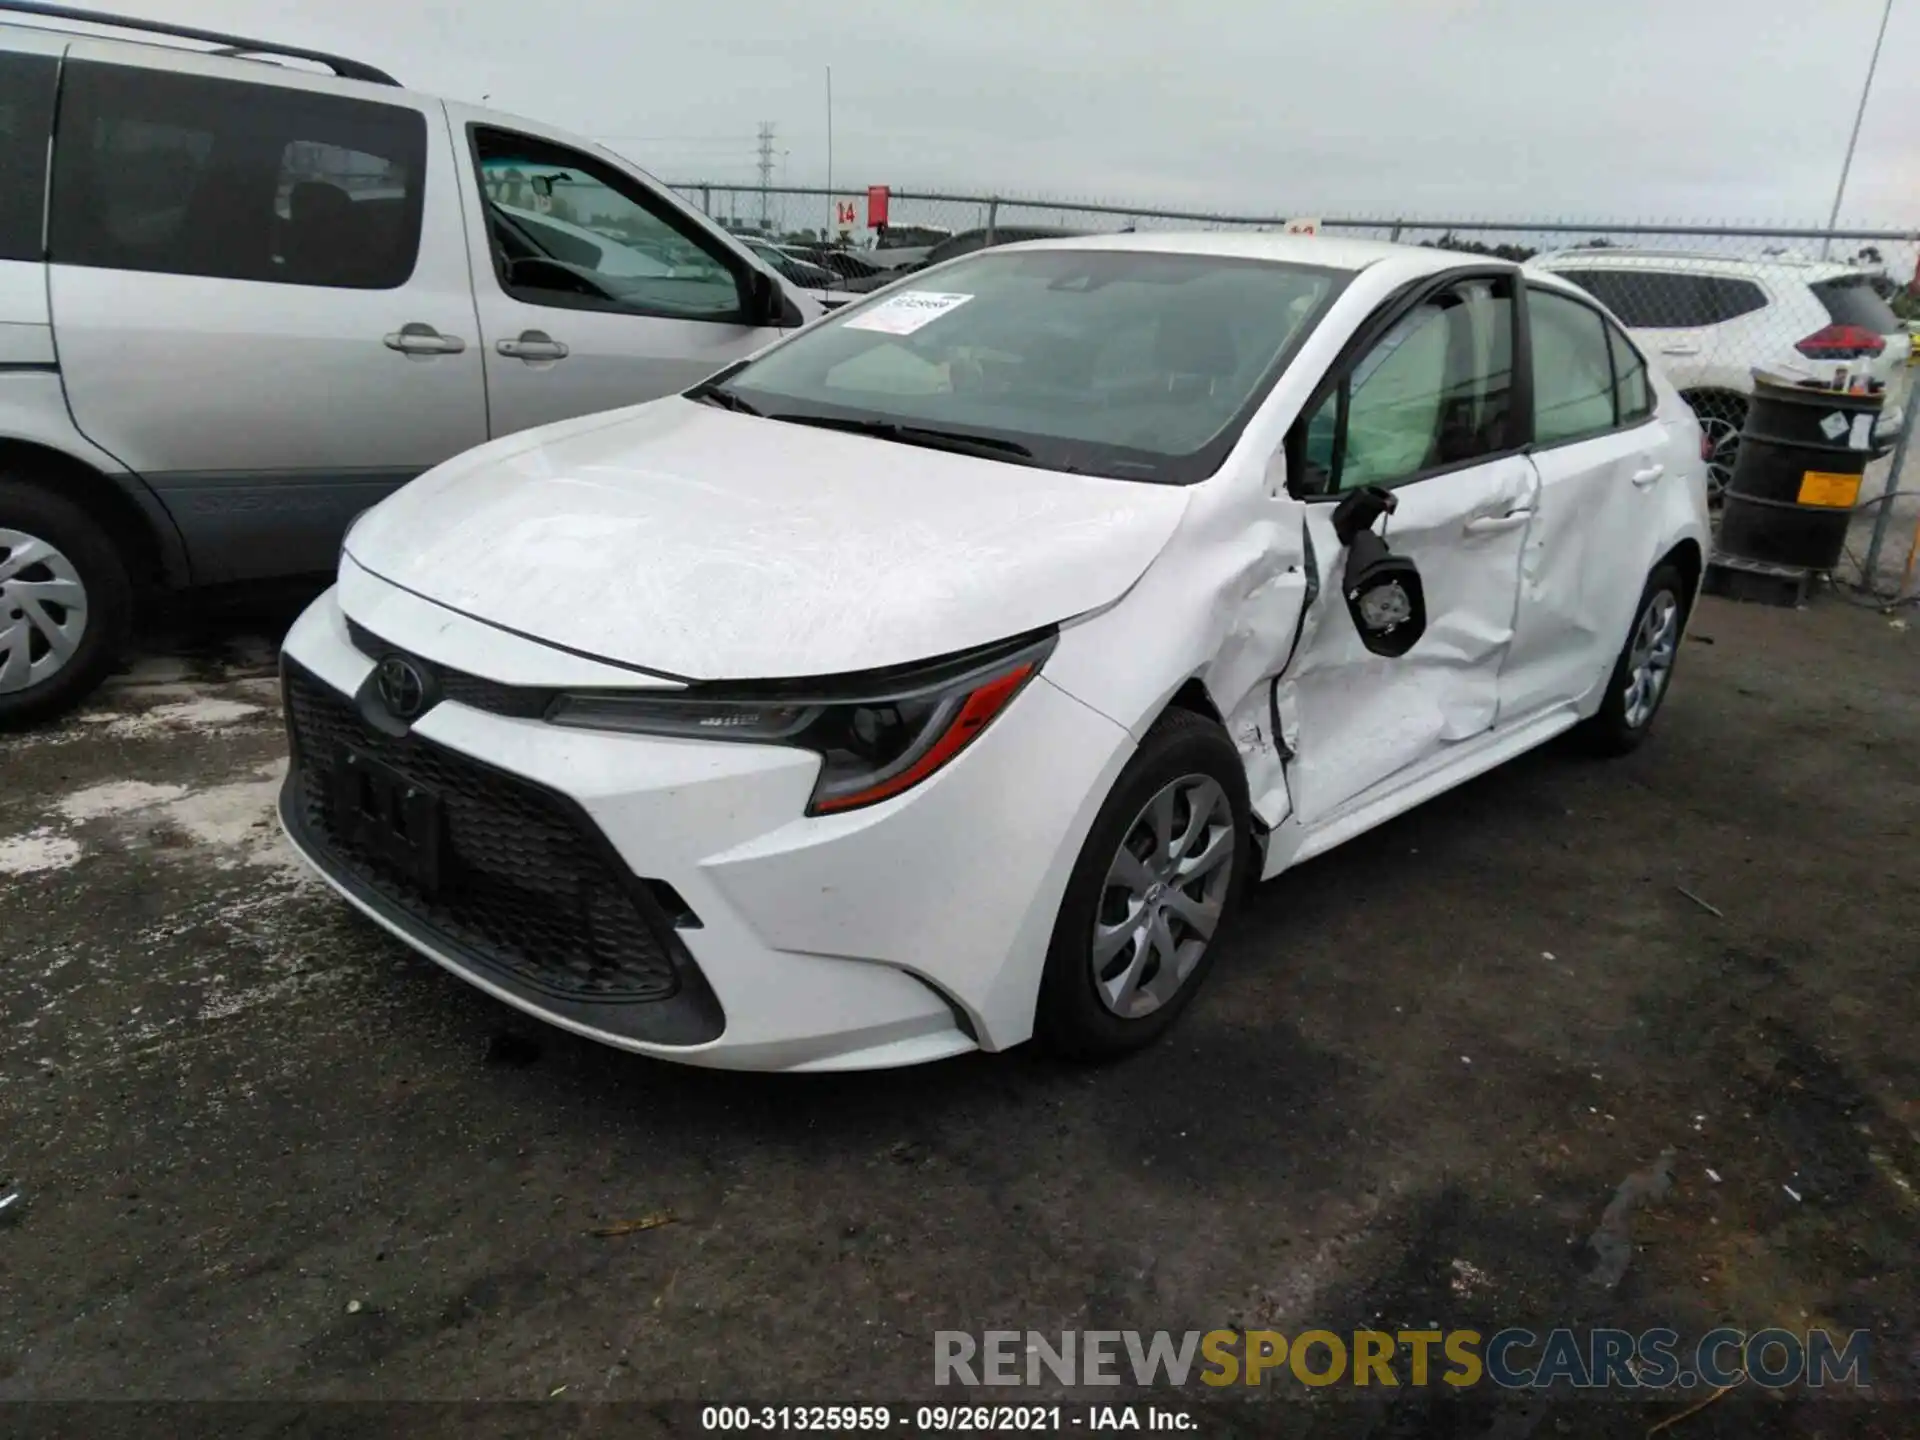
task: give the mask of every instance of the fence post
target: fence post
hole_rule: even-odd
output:
[[[1872,594],[1876,589],[1878,567],[1887,532],[1891,524],[1894,502],[1891,496],[1899,488],[1916,425],[1916,412],[1920,407],[1920,379],[1908,386],[1903,422],[1891,459],[1886,488],[1886,497],[1880,501],[1863,567],[1863,586]]]
[[[1389,238],[1391,243],[1398,243],[1401,237],[1403,226],[1403,222],[1397,219],[1393,224]]]
[[[709,185],[704,184],[700,186],[701,200],[702,213],[711,216],[711,194]]]
[[[988,204],[988,210],[985,245],[990,248],[996,244],[997,215],[1000,201],[996,198],[990,198]]]

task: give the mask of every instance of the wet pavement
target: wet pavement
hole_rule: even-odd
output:
[[[1920,640],[1901,622],[1827,598],[1799,613],[1706,601],[1654,741],[1630,759],[1596,763],[1558,745],[1518,761],[1253,892],[1203,994],[1165,1045],[1120,1065],[1087,1071],[1020,1051],[883,1075],[763,1078],[644,1062],[538,1026],[417,959],[300,873],[269,817],[282,759],[269,610],[166,633],[80,716],[0,743],[0,1192],[24,1197],[0,1226],[0,1399],[891,1399],[930,1394],[934,1331],[1596,1325],[1872,1330],[1876,1385],[1913,1394],[1920,1240],[1920,896],[1914,860],[1920,793]],[[1233,1426],[1322,1435],[1641,1434],[1683,1400],[1487,1407],[1411,1389],[1373,1400],[1278,1381]],[[1673,1427],[1672,1435],[1920,1433],[1838,1402],[1731,1398]],[[1670,1152],[1670,1179],[1608,1204]]]

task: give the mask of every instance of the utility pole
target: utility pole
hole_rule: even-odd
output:
[[[763,232],[770,230],[769,191],[774,164],[775,124],[769,121],[762,121],[759,126],[758,137],[758,169],[760,178],[761,198],[760,227]]]
[[[1886,0],[1879,29],[1867,72],[1840,175],[1829,220],[1828,232],[1836,228],[1842,202],[1880,55],[1894,0]],[[1823,242],[1822,259],[1830,256],[1832,237],[1830,232]]]

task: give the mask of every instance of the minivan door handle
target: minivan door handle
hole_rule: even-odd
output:
[[[496,350],[500,355],[529,362],[561,360],[570,354],[568,345],[553,339],[543,331],[529,328],[514,339],[502,339],[496,342]]]
[[[1631,477],[1633,483],[1638,487],[1644,488],[1658,481],[1665,473],[1664,463],[1656,462],[1646,467],[1635,471]]]
[[[1662,354],[1672,356],[1692,356],[1700,353],[1700,348],[1698,344],[1681,342],[1666,345],[1660,348]]]
[[[400,330],[384,336],[384,343],[389,348],[410,356],[428,356],[442,354],[457,354],[464,351],[466,342],[459,337],[439,333],[429,324],[422,322],[411,322],[402,326]]]

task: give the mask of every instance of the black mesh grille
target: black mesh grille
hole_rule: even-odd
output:
[[[412,662],[423,674],[432,677],[434,698],[460,703],[486,712],[512,717],[536,719],[544,716],[555,694],[551,689],[510,685],[460,671],[423,658],[389,644],[350,618],[347,623],[350,641],[362,653],[377,660],[400,654]]]
[[[581,811],[558,795],[419,738],[383,734],[364,723],[354,702],[287,662],[284,687],[299,790],[291,796],[303,837],[331,866],[341,867],[412,921],[525,988],[577,1002],[663,1001],[679,989],[678,967],[692,965],[667,922]],[[335,822],[331,772],[350,748],[438,798],[444,817],[442,877],[432,893]]]

